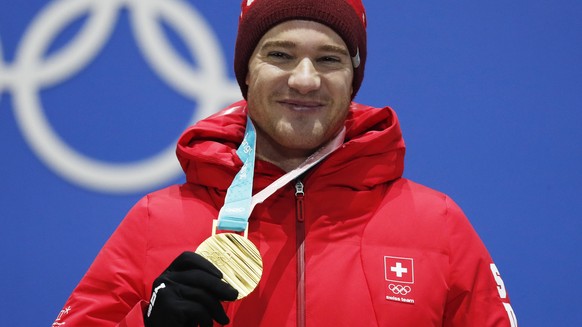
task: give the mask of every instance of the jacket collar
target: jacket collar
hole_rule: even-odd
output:
[[[352,103],[346,122],[347,133],[344,145],[312,170],[309,178],[317,178],[320,185],[324,185],[328,182],[347,186],[356,189],[366,189],[378,184],[387,182],[401,177],[403,170],[405,148],[399,123],[395,113],[390,107],[378,108]],[[178,141],[177,148],[177,156],[186,175],[187,183],[198,184],[213,188],[220,192],[225,191],[240,168],[243,164],[236,155],[236,151],[244,136],[246,120],[246,103],[244,100],[235,103],[214,115],[200,121],[186,130]],[[254,188],[260,190],[285,173],[274,165],[258,160],[255,169],[255,179]]]

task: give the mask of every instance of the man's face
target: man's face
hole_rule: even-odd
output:
[[[294,20],[279,24],[267,32],[259,42],[249,62],[249,70],[246,80],[249,113],[257,128],[258,137],[268,144],[264,147],[292,153],[308,155],[334,136],[343,126],[351,102],[353,69],[350,55],[344,42],[332,29],[317,22]]]

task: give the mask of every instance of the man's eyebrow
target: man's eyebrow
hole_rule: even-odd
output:
[[[266,41],[261,47],[261,49],[278,48],[295,48],[296,46],[295,42],[280,40],[273,40],[271,41]]]
[[[350,56],[349,52],[348,51],[345,47],[329,44],[330,45],[321,45],[323,46],[319,47],[319,50],[324,51],[330,52],[334,52],[341,55]]]
[[[297,44],[295,42],[283,40],[270,40],[272,41],[267,41],[261,46],[261,50],[273,48],[281,48],[292,49],[297,47]],[[318,49],[320,51],[331,52],[336,53],[341,55],[350,56],[348,50],[344,47],[336,45],[330,44],[321,45]]]

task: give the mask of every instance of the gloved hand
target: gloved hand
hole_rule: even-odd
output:
[[[211,327],[214,319],[220,324],[224,325],[229,323],[229,319],[226,314],[220,301],[235,301],[238,295],[238,291],[222,280],[222,273],[208,260],[193,252],[184,252],[174,260],[171,264],[153,283],[152,296],[149,307],[144,314],[144,322],[146,327],[192,327],[196,326]]]

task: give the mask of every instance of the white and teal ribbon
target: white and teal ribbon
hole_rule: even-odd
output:
[[[218,222],[217,226],[218,230],[227,230],[241,232],[246,229],[251,212],[252,193],[255,161],[256,139],[256,131],[248,115],[247,120],[245,134],[244,138],[236,153],[243,163],[242,167],[235,177],[227,192],[224,205],[219,212]]]

